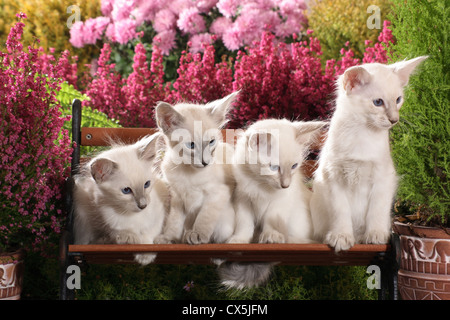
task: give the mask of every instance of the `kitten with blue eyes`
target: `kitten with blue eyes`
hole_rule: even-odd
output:
[[[311,192],[305,185],[301,167],[302,163],[309,152],[309,147],[326,123],[317,121],[305,122],[292,122],[285,119],[270,119],[258,121],[249,127],[238,140],[236,145],[234,165],[234,171],[236,182],[234,201],[236,216],[235,230],[233,236],[229,239],[228,243],[311,243],[313,233],[309,207],[309,201]],[[270,275],[272,268],[272,264],[264,263],[224,263],[219,266],[218,271],[223,286],[230,288],[242,289],[260,285],[266,281]]]
[[[388,242],[391,232],[391,207],[394,200],[397,184],[397,178],[393,162],[390,154],[389,131],[399,120],[399,111],[403,102],[403,89],[407,84],[410,76],[414,70],[426,57],[419,57],[414,59],[399,62],[389,65],[374,63],[351,67],[337,80],[337,93],[336,108],[331,120],[327,138],[320,155],[318,168],[315,173],[311,203],[311,214],[314,227],[315,239],[333,247],[336,252],[349,249],[356,243],[384,244]]]
[[[233,232],[235,215],[231,199],[235,184],[231,164],[227,164],[226,158],[232,159],[233,147],[223,141],[220,129],[225,125],[228,110],[239,92],[235,92],[223,98],[203,105],[184,103],[180,103],[174,106],[161,101],[157,106],[155,112],[157,123],[165,138],[167,147],[161,167],[162,171],[170,186],[171,196],[170,212],[165,225],[163,234],[156,239],[157,243],[181,243],[197,244],[213,242],[218,243],[225,242]]]
[[[238,141],[236,145],[234,167],[234,172],[237,184],[235,194],[234,202],[236,213],[236,227],[233,235],[228,242],[233,243],[248,243],[252,242],[267,243],[306,243],[311,241],[312,235],[312,227],[309,210],[309,198],[311,193],[305,185],[300,166],[308,153],[309,146],[326,123],[317,121],[305,122],[291,122],[285,119],[269,119],[258,121],[249,127]]]
[[[160,151],[164,148],[163,139],[159,132],[132,145],[113,145],[111,149],[101,153],[81,168],[80,173],[75,176],[74,203],[75,208],[74,231],[75,244],[152,244],[155,237],[161,233],[165,217],[169,209],[169,191],[159,172],[157,167],[160,160]],[[134,259],[139,263],[144,265],[152,262],[156,254],[137,254]]]

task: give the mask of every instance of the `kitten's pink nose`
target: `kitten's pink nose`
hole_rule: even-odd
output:
[[[400,120],[397,118],[390,118],[389,121],[392,122],[390,123],[394,125],[395,124]]]

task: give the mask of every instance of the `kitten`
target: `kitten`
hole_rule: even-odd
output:
[[[315,136],[325,124],[324,122],[291,122],[285,119],[279,120],[268,119],[256,122],[246,130],[245,135],[238,140],[235,153],[235,175],[237,184],[235,201],[236,215],[236,229],[229,242],[236,243],[250,243],[254,237],[254,230],[260,228],[260,233],[255,241],[261,243],[309,242],[312,237],[312,226],[309,211],[309,198],[311,193],[305,185],[300,166],[308,152],[308,148]]]
[[[337,81],[337,92],[336,109],[332,117],[327,139],[320,154],[318,170],[316,170],[311,201],[311,211],[315,237],[319,241],[324,242],[334,248],[336,252],[349,249],[356,243],[384,244],[388,242],[391,231],[390,212],[397,186],[397,177],[390,153],[389,138],[389,129],[399,121],[399,110],[403,102],[403,89],[407,84],[411,73],[427,57],[419,57],[414,59],[389,65],[374,63],[349,68]]]
[[[221,99],[202,105],[181,103],[174,106],[163,102],[158,104],[155,112],[158,126],[165,136],[167,148],[162,164],[162,170],[164,175],[171,187],[171,206],[169,215],[162,235],[157,238],[157,243],[182,243],[197,244],[212,242],[225,242],[233,232],[235,213],[231,202],[231,198],[234,188],[234,182],[231,165],[224,164],[223,156],[231,157],[232,147],[226,143],[222,142],[222,135],[219,129],[225,126],[228,109],[239,93],[235,92]]]
[[[305,185],[301,169],[302,163],[308,153],[309,146],[325,123],[321,122],[291,122],[285,119],[279,120],[260,120],[248,128],[245,133],[238,141],[236,146],[234,167],[237,186],[235,192],[236,227],[233,236],[229,239],[228,243],[248,243],[252,242],[267,243],[312,243],[312,224],[309,209],[309,200],[311,193]],[[256,286],[266,281],[270,274],[273,264],[261,263],[250,264],[236,263],[227,263],[219,266],[219,274],[223,285],[240,289]]]
[[[152,167],[158,158],[156,147],[163,138],[159,132],[132,145],[113,145],[111,149],[101,153],[84,166],[79,174],[74,177],[75,181],[74,198],[75,209],[74,232],[76,244],[152,244],[155,237],[161,233],[164,220],[168,211],[169,199],[169,192],[165,183]],[[135,260],[144,265],[152,262],[156,256],[155,254],[136,254]]]

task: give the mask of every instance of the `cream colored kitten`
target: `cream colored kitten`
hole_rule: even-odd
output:
[[[410,74],[427,57],[419,57],[414,59],[389,65],[374,63],[349,68],[337,81],[337,94],[336,109],[331,121],[327,139],[320,155],[319,166],[315,174],[311,204],[311,211],[314,228],[315,238],[328,244],[337,251],[347,250],[357,243],[383,244],[388,242],[391,231],[391,221],[390,212],[397,186],[397,177],[390,153],[389,138],[389,129],[399,121],[399,110],[403,102],[403,88],[407,85]]]
[[[171,187],[171,209],[163,233],[156,241],[162,243],[182,242],[192,244],[196,244],[212,242],[225,242],[233,232],[235,214],[231,201],[235,183],[233,178],[231,165],[224,164],[226,155],[233,150],[231,146],[223,142],[220,129],[226,122],[226,116],[229,108],[236,96],[236,92],[222,99],[211,102],[205,105],[187,104],[183,103],[172,106],[167,103],[159,103],[156,109],[156,117],[158,126],[166,137],[167,148],[162,165],[162,171]]]
[[[309,201],[311,193],[305,185],[301,169],[302,162],[307,154],[309,145],[325,124],[324,122],[291,122],[285,119],[281,120],[270,120],[258,121],[247,129],[244,135],[238,140],[235,153],[235,175],[237,184],[235,194],[236,225],[234,235],[230,238],[229,243],[248,243],[252,242],[267,243],[312,243],[312,224],[309,209]],[[240,289],[256,286],[266,281],[270,274],[271,264],[257,264],[225,263],[219,267],[219,274],[223,285]]]
[[[110,150],[103,152],[94,158],[82,168],[80,174],[74,177],[75,181],[74,198],[75,209],[74,232],[76,244],[151,244],[156,236],[161,233],[164,220],[168,212],[169,194],[166,184],[156,172],[154,168],[157,141],[161,139],[161,134],[157,133],[140,141],[133,145],[115,145]],[[137,262],[145,265],[153,261],[156,256],[152,254],[139,254],[134,257]]]
[[[281,120],[270,119],[258,121],[247,129],[244,136],[238,140],[235,153],[235,174],[237,182],[235,204],[237,219],[235,232],[229,242],[238,243],[250,243],[254,237],[254,231],[260,229],[260,233],[254,241],[262,243],[309,242],[312,237],[312,227],[309,210],[309,199],[311,193],[305,185],[303,176],[300,168],[313,138],[325,124],[324,122],[291,122],[285,119]]]

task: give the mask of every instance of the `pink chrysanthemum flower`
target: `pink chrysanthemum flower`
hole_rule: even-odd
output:
[[[177,26],[185,33],[191,34],[195,34],[203,32],[206,30],[206,26],[205,21],[201,15],[197,8],[193,7],[186,9],[181,13],[177,22]]]

